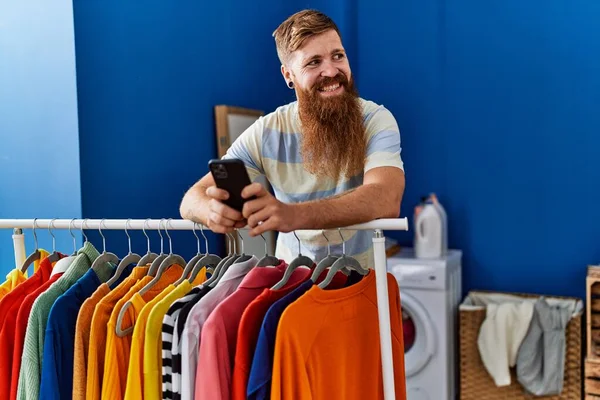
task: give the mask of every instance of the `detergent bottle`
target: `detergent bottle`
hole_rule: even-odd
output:
[[[443,237],[442,216],[431,199],[428,199],[416,217],[414,223],[415,234],[414,241],[414,250],[416,258],[440,258],[442,254]]]
[[[431,193],[429,197],[440,214],[442,221],[442,256],[446,256],[448,249],[448,228],[447,215],[445,209],[439,201],[435,193]]]

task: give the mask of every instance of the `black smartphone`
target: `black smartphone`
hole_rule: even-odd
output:
[[[238,159],[215,159],[209,161],[208,165],[217,187],[226,191],[229,193],[229,198],[222,202],[226,205],[241,212],[246,201],[256,198],[255,195],[247,199],[242,198],[241,193],[245,186],[252,184],[244,163]]]

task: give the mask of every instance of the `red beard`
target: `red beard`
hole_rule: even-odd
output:
[[[334,77],[323,78],[308,90],[296,89],[299,106],[299,114],[302,127],[302,141],[301,152],[305,167],[308,171],[320,177],[327,176],[337,180],[342,173],[348,178],[356,175],[363,171],[366,153],[366,142],[362,111],[357,91],[352,80],[349,82],[344,74],[340,73]],[[318,88],[338,83],[345,89],[341,94],[330,97],[325,97],[321,95]]]

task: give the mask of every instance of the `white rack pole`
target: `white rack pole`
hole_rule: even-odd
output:
[[[339,228],[350,230],[374,230],[373,242],[374,250],[374,265],[376,280],[381,353],[383,374],[384,400],[395,400],[393,353],[387,279],[387,267],[385,245],[385,239],[381,230],[408,230],[408,223],[406,218],[397,218],[395,219],[380,219],[365,223]],[[97,219],[53,219],[35,219],[35,229],[41,228],[64,229],[72,228],[125,230],[126,225],[128,230],[137,229],[146,229],[153,230],[166,228],[170,230],[191,230],[195,226],[192,221],[176,219],[169,220],[163,219],[129,219],[107,219],[103,220]],[[34,227],[34,219],[0,219],[0,228],[13,228],[30,229]],[[197,224],[195,228],[201,228]]]
[[[165,226],[169,230],[192,230],[194,225],[193,221],[178,219],[172,219],[170,220],[166,219],[104,219],[106,220],[98,219],[35,219],[35,225],[36,229],[69,229],[70,227],[74,229],[81,229],[83,224],[83,229],[121,230],[125,230],[126,224],[128,230],[138,230],[145,229],[150,230],[165,229]],[[408,224],[406,218],[380,219],[361,224],[353,225],[345,227],[340,227],[340,229],[353,230],[408,230]],[[29,229],[34,228],[34,219],[0,219],[0,229],[10,229],[14,228]],[[196,224],[196,229],[200,229],[200,224]],[[208,229],[205,225],[203,229]]]
[[[373,243],[374,265],[376,281],[378,314],[379,319],[380,347],[383,377],[384,393],[384,399],[395,399],[394,371],[391,332],[391,327],[387,278],[387,263],[385,247],[385,238],[381,229],[376,229],[373,238]]]
[[[16,268],[19,269],[22,267],[24,262],[26,258],[25,237],[23,233],[21,228],[15,228],[12,236],[13,242],[15,261]]]

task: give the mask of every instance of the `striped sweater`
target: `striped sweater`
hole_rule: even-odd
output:
[[[194,288],[183,297],[173,303],[163,319],[162,328],[162,385],[163,399],[170,399],[174,400],[181,397],[176,394],[181,392],[179,391],[181,377],[180,362],[177,367],[174,362],[176,358],[180,357],[179,350],[179,336],[175,327],[177,318],[178,318],[183,307],[197,295],[201,291],[202,285]]]

